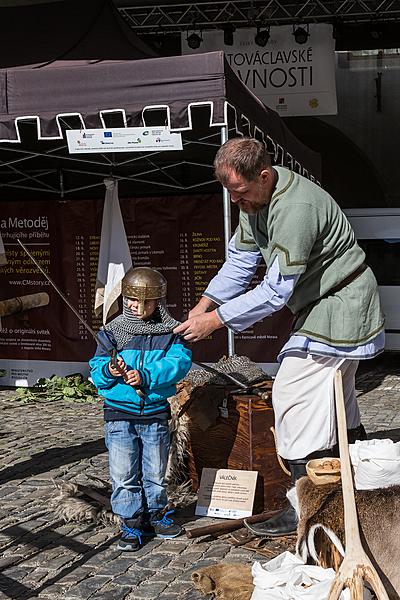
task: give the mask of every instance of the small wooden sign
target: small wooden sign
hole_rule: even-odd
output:
[[[207,516],[236,519],[246,517],[252,515],[254,498],[258,471],[207,468],[203,468],[198,495],[198,499],[195,514],[199,516]]]

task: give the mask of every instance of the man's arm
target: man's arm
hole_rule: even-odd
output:
[[[197,315],[203,314],[210,311],[215,309],[218,305],[209,298],[205,296],[202,296],[197,304],[189,311],[188,318],[191,318]]]
[[[222,323],[231,329],[236,332],[240,332],[248,328],[255,323],[280,310],[289,301],[300,275],[283,276],[280,272],[279,267],[279,259],[276,257],[261,283],[241,296],[230,301],[219,307],[216,311]]]
[[[217,329],[225,325],[237,332],[242,331],[258,321],[281,309],[287,302],[291,296],[300,275],[284,276],[280,274],[277,256],[261,283],[253,289],[227,302],[217,309],[205,314],[201,314],[189,319],[177,327],[174,331],[181,334],[187,341],[199,341]]]
[[[212,311],[220,305],[229,300],[243,293],[248,287],[262,259],[261,253],[257,251],[250,252],[238,250],[235,244],[235,234],[230,241],[228,249],[228,257],[217,274],[211,281],[199,301],[190,311],[188,316],[189,318]]]
[[[247,251],[237,249],[235,243],[236,233],[230,240],[228,248],[228,257],[217,274],[210,282],[203,295],[215,304],[213,308],[222,304],[233,298],[241,295],[248,288],[257,269],[262,260],[262,255],[260,251]]]
[[[186,340],[191,342],[198,341],[205,338],[217,329],[222,328],[224,324],[214,309],[213,311],[201,314],[198,314],[185,321],[174,329],[174,333],[178,333]]]

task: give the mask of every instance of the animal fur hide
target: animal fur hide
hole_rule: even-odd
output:
[[[120,518],[112,513],[110,504],[111,486],[109,482],[94,476],[86,475],[97,482],[97,486],[88,486],[73,482],[60,480],[54,482],[56,493],[51,501],[56,517],[68,522],[90,522],[98,524],[120,524]],[[166,474],[168,502],[168,508],[182,508],[191,504],[197,499],[197,495],[192,491],[192,485],[186,467],[189,442],[188,416],[184,415],[178,420],[177,415],[181,405],[178,397],[174,396],[170,400],[172,417],[170,421],[171,444],[168,464]],[[178,389],[184,393],[187,385],[184,381]],[[96,465],[92,464],[93,469],[96,469]]]
[[[111,489],[104,489],[99,493],[96,488],[61,480],[53,482],[56,489],[56,493],[51,500],[51,504],[54,510],[55,516],[67,522],[79,522],[83,523],[88,522],[107,525],[112,524],[120,525],[120,518],[111,511],[110,502]],[[191,481],[175,486],[168,486],[167,490],[168,498],[168,503],[166,510],[170,509],[181,508],[193,502],[195,497],[191,489]]]
[[[51,502],[56,517],[62,519],[66,522],[89,522],[106,525],[113,524],[120,525],[120,520],[118,516],[113,514],[111,510],[109,498],[109,490],[107,485],[101,489],[97,488],[92,488],[78,484],[61,480],[55,480],[54,483],[56,489],[56,493]]]
[[[189,421],[189,416],[185,414],[178,418],[179,411],[184,403],[189,398],[192,387],[188,381],[183,381],[177,385],[177,394],[169,398],[171,410],[171,419],[169,423],[171,442],[166,475],[167,482],[171,489],[189,481],[189,477],[187,467],[187,460],[190,444]],[[192,497],[193,502],[197,497]]]
[[[297,542],[297,551],[305,562],[310,558],[323,567],[332,567],[337,570],[342,558],[345,539],[342,491],[340,484],[315,486],[308,477],[304,477],[296,482],[296,488],[300,513]],[[400,545],[400,485],[372,490],[355,490],[355,496],[360,528],[360,533],[364,549],[376,567],[391,600],[400,600],[400,570],[398,564]]]
[[[202,568],[192,573],[191,577],[194,586],[205,595],[212,594],[219,600],[250,600],[254,588],[253,583],[253,579],[250,565],[221,563],[219,564]]]

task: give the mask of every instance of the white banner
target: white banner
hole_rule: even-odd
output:
[[[202,33],[203,41],[198,49],[190,49],[186,40],[187,34],[182,34],[182,54],[223,50],[232,69],[253,93],[265,104],[283,116],[318,115],[337,114],[335,74],[335,63],[334,40],[332,34],[332,26],[327,24],[310,24],[308,41],[304,44],[298,44],[295,40],[292,26],[278,26],[270,28],[270,38],[263,48],[255,43],[256,29],[237,29],[233,34],[233,46],[224,45],[224,31],[207,31]]]
[[[180,133],[172,133],[167,127],[127,127],[125,128],[95,129],[68,130],[66,132],[69,153],[143,152],[164,150],[182,150],[182,141]]]
[[[132,261],[119,202],[118,193],[118,181],[107,178],[104,182],[106,190],[101,232],[98,266],[95,293],[95,302],[94,309],[97,316],[102,313],[104,326],[108,317],[118,312],[118,298],[121,293],[122,279],[132,266]]]
[[[6,256],[3,242],[1,234],[0,235],[0,265],[3,265],[7,264],[7,260]]]

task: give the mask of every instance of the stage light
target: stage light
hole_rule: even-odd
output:
[[[199,48],[202,42],[202,37],[194,32],[192,32],[186,39],[188,45],[191,49],[195,49]]]
[[[257,32],[254,38],[255,43],[259,46],[264,47],[268,43],[270,36],[270,32],[269,27],[262,29],[259,27],[257,27]]]
[[[369,31],[369,33],[372,39],[377,40],[379,40],[382,36],[382,30],[381,26],[376,23],[371,23]]]
[[[233,34],[235,30],[235,26],[227,24],[224,28],[224,44],[227,46],[232,46],[233,44]]]
[[[307,23],[306,27],[307,29],[304,28],[299,26],[295,28],[293,25],[293,29],[292,33],[294,36],[296,43],[301,44],[305,44],[310,36],[309,31],[309,27]]]

